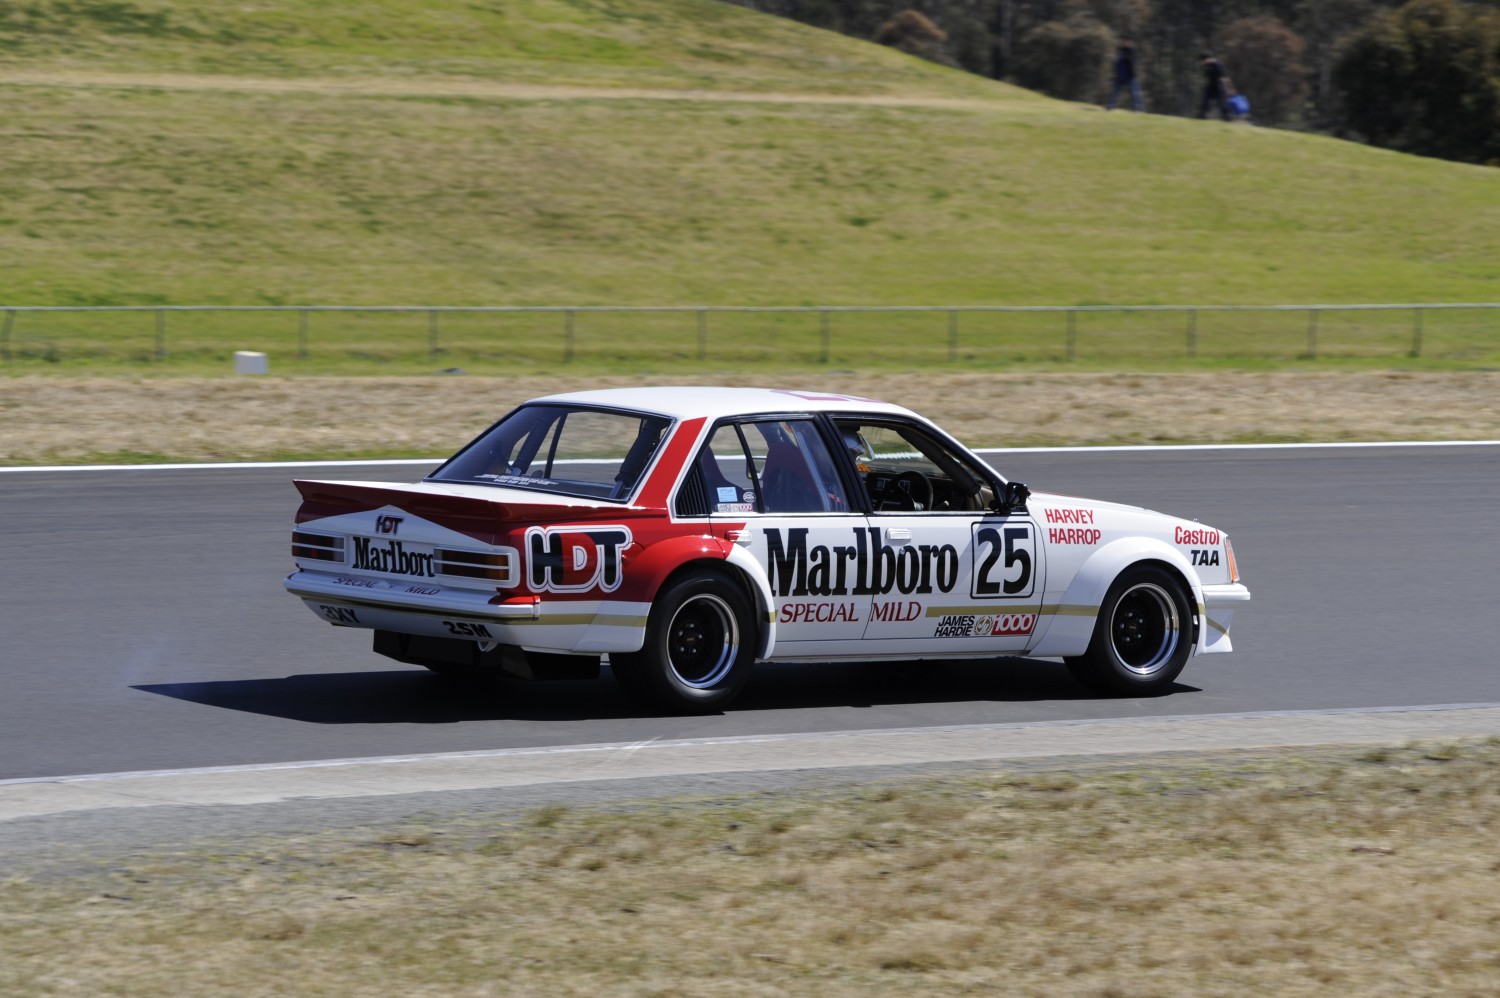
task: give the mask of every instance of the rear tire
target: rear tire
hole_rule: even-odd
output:
[[[740,587],[720,572],[695,568],[673,579],[655,598],[648,620],[645,641],[641,652],[611,655],[611,667],[621,688],[630,696],[676,711],[699,713],[719,710],[735,699],[748,681],[757,642],[750,601]]]
[[[1193,611],[1187,590],[1175,574],[1153,565],[1129,568],[1114,581],[1102,603],[1088,650],[1082,656],[1064,659],[1074,679],[1096,692],[1119,696],[1158,696],[1168,691],[1184,667],[1192,651],[1195,634]]]

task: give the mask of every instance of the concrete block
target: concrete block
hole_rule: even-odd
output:
[[[268,355],[262,352],[246,351],[236,351],[234,355],[235,373],[245,375],[263,375],[269,373]]]

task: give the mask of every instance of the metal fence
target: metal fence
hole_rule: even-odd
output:
[[[542,357],[566,363],[581,357],[650,356],[654,350],[683,361],[730,360],[791,346],[791,359],[825,364],[850,357],[899,361],[909,356],[954,364],[973,359],[1055,360],[1112,359],[1122,350],[1134,357],[1150,339],[1149,358],[1221,356],[1313,359],[1327,355],[1442,357],[1479,360],[1500,356],[1500,303],[1412,303],[1408,304],[954,306],[0,306],[0,361],[8,365],[89,357],[161,362],[177,356],[224,356],[236,348],[260,349],[303,362],[316,355],[438,360],[450,356]],[[655,320],[649,328],[632,324],[645,316]],[[378,317],[389,321],[383,329],[371,324]]]

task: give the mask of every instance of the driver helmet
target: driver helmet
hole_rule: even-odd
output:
[[[844,427],[842,431],[843,440],[848,451],[858,470],[861,474],[866,473],[870,470],[867,462],[870,458],[870,451],[869,446],[857,429],[852,427]]]

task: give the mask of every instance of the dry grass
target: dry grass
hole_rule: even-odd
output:
[[[611,811],[549,807],[522,818],[477,814],[388,828],[269,839],[127,860],[108,874],[16,876],[0,889],[0,989],[10,995],[76,994],[571,995],[882,995],[992,993],[1015,995],[1493,995],[1500,987],[1500,884],[1493,841],[1500,816],[1500,739],[1483,744],[1305,755],[1235,756],[1184,764],[987,775],[706,801],[653,802]]]
[[[916,408],[974,446],[1325,440],[1500,439],[1500,372],[1342,372],[1327,374],[1271,372],[1194,374],[841,374],[788,376],[783,383],[882,398]],[[100,460],[242,460],[297,457],[441,456],[451,452],[516,403],[547,392],[651,382],[649,378],[476,377],[173,379],[23,377],[0,380],[0,462],[10,464],[62,463]],[[709,376],[698,383],[762,383],[775,379]]]

